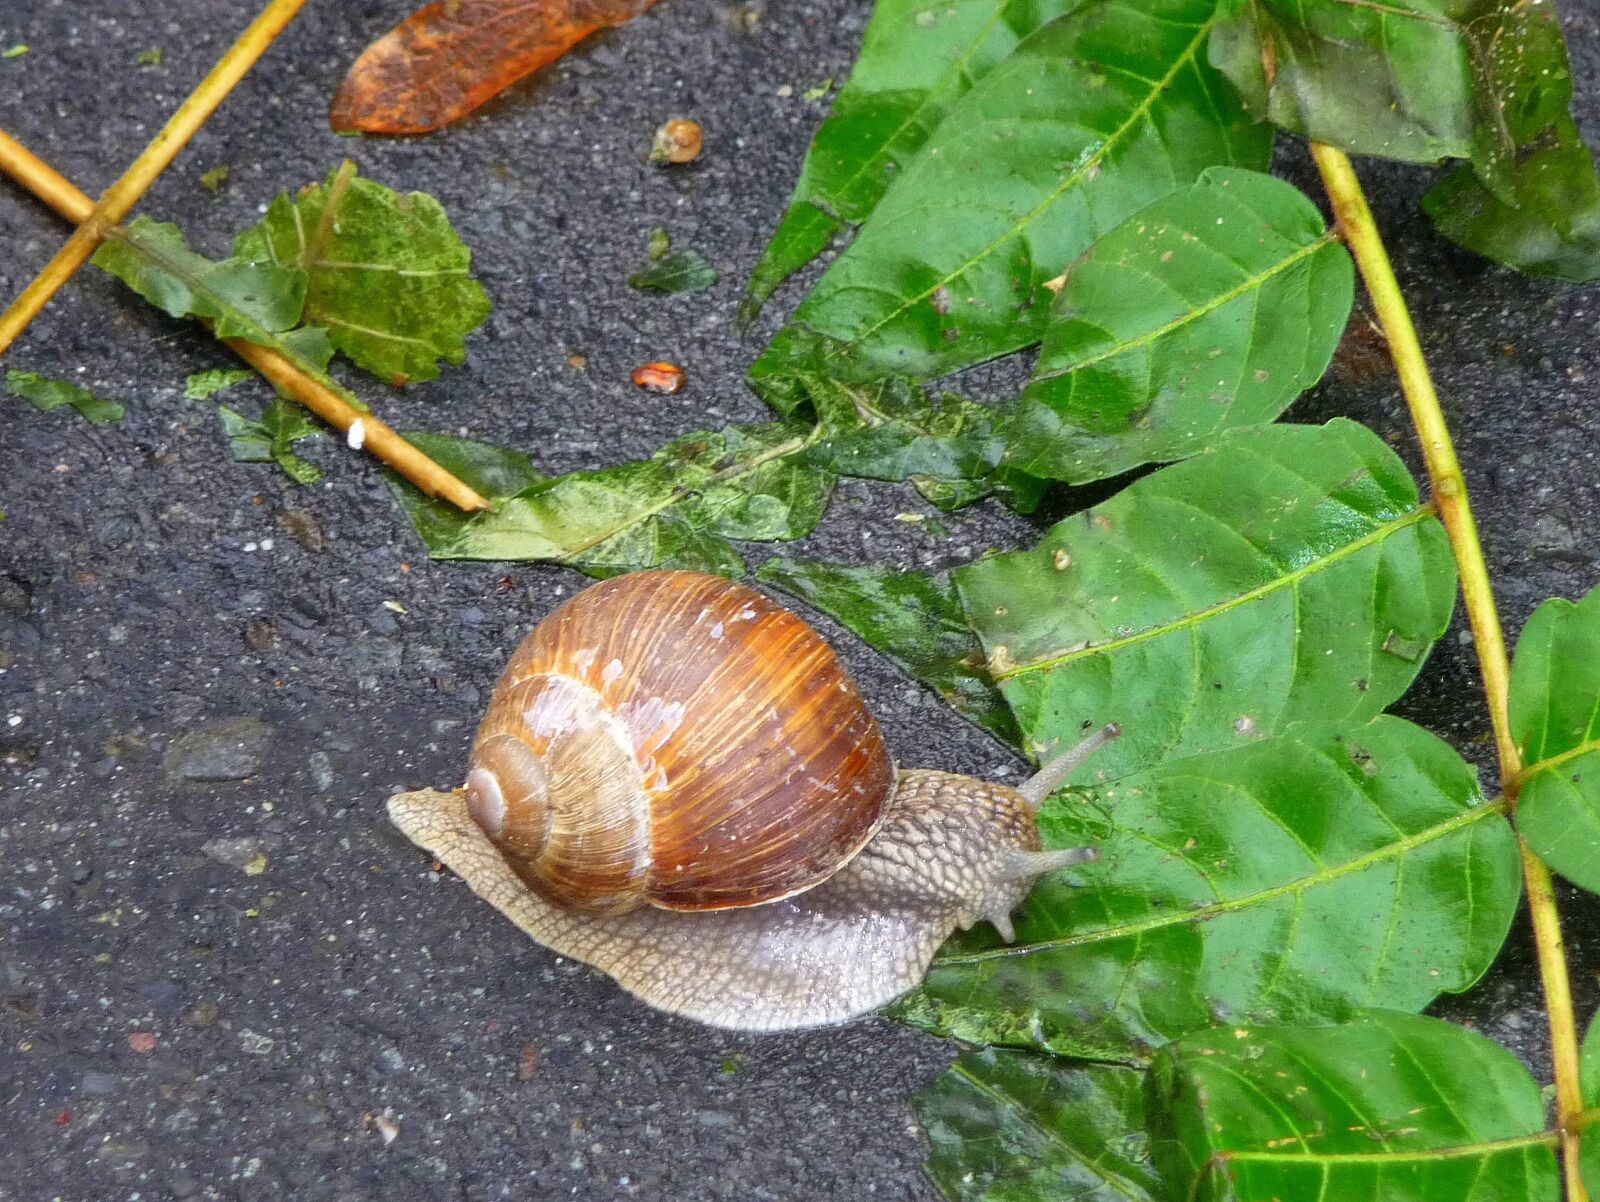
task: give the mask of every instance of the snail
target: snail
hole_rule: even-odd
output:
[[[476,735],[464,789],[399,793],[387,803],[393,822],[535,940],[557,953],[594,966],[654,1007],[718,1026],[747,1030],[798,1028],[843,1021],[888,1002],[920,982],[938,946],[954,931],[987,919],[1009,943],[1014,936],[1010,917],[1040,875],[1094,858],[1094,849],[1042,850],[1035,812],[1045,797],[1117,728],[1108,725],[1016,788],[934,770],[897,770],[856,686],[824,639],[803,619],[756,590],[714,575],[649,570],[605,580],[579,592],[540,622],[512,655]]]

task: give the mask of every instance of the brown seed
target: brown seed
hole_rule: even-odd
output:
[[[683,164],[691,162],[700,155],[703,145],[703,135],[701,127],[697,122],[685,119],[672,119],[660,126],[656,132],[650,155],[652,161],[664,164]]]
[[[667,395],[675,394],[683,388],[685,381],[685,374],[682,368],[669,362],[659,361],[646,364],[634,370],[631,377],[635,385],[644,390]]]

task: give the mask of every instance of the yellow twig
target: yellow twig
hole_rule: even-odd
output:
[[[1510,666],[1498,612],[1461,468],[1417,335],[1380,234],[1350,160],[1342,150],[1314,142],[1310,147],[1345,240],[1357,263],[1386,339],[1418,436],[1440,516],[1447,530],[1459,573],[1464,603],[1473,633],[1499,760],[1503,791],[1514,806],[1522,772],[1521,754],[1511,734],[1508,710]],[[1568,1202],[1589,1202],[1580,1172],[1579,1140],[1584,1112],[1579,1079],[1579,1043],[1562,936],[1549,870],[1518,836],[1518,841],[1547,1009],[1555,1077],[1557,1113]]]
[[[359,420],[362,424],[363,447],[428,495],[442,497],[467,512],[487,508],[488,502],[472,488],[403,439],[393,429],[369,413],[359,411],[325,383],[306,373],[292,360],[274,349],[237,338],[223,339],[230,348],[284,393],[307,407],[340,431],[346,431]],[[0,168],[70,222],[83,222],[95,213],[94,201],[71,184],[66,178],[11,137],[0,131]],[[120,235],[120,227],[110,226],[107,231]]]
[[[93,254],[103,238],[105,229],[121,221],[300,9],[307,0],[272,0],[234,43],[117,182],[103,194],[97,206],[57,254],[0,318],[0,355],[4,353],[54,295]]]

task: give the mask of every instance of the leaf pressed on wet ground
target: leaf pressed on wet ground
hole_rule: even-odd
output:
[[[628,277],[629,285],[637,289],[657,291],[670,294],[700,291],[712,287],[718,280],[718,274],[714,267],[695,251],[667,251]]]
[[[1442,992],[1466,989],[1486,970],[1506,936],[1521,891],[1517,852],[1501,805],[1483,800],[1473,770],[1440,739],[1400,719],[1384,716],[1366,724],[1313,723],[1261,742],[1240,735],[1238,748],[1168,762],[1147,772],[1072,791],[1046,805],[1040,823],[1047,847],[1097,846],[1100,860],[1041,883],[1031,894],[1013,944],[999,944],[986,929],[957,937],[940,952],[923,986],[900,1007],[913,1022],[969,1041],[1032,1044],[1062,1053],[1138,1061],[1166,1041],[1219,1022],[1338,1020],[1365,1005],[1418,1010]]]
[[[420,8],[368,47],[352,66],[333,101],[329,122],[334,130],[387,134],[427,133],[466,115],[512,84],[561,57],[575,44],[597,31],[625,23],[649,8],[656,0],[440,0]]]
[[[1378,1012],[1337,1027],[1216,1028],[1172,1044],[1155,1059],[1147,1104],[1153,1120],[1153,1151],[1168,1197],[1205,1202],[1269,1202],[1291,1199],[1448,1199],[1452,1202],[1558,1202],[1560,1178],[1538,1086],[1514,1055],[1480,1035],[1434,1018]]]
[[[1516,825],[1535,852],[1562,876],[1592,891],[1600,892],[1600,592],[1598,588],[1578,603],[1553,598],[1540,606],[1525,626],[1516,646],[1509,697],[1510,729],[1523,757]]]
[[[122,420],[125,411],[121,405],[97,395],[90,390],[74,383],[48,377],[34,371],[11,369],[6,372],[5,387],[8,394],[26,400],[36,411],[45,412],[68,406],[93,425],[102,425]]]
[[[292,479],[301,484],[314,484],[322,478],[321,469],[295,454],[292,446],[298,441],[320,435],[321,430],[302,408],[276,397],[264,410],[260,419],[250,418],[226,406],[219,406],[218,413],[234,459],[241,462],[274,462]]]
[[[189,400],[204,400],[217,393],[254,378],[255,373],[248,369],[213,369],[192,374],[187,377],[183,397]]]
[[[1143,1072],[1113,1065],[1077,1065],[1027,1052],[988,1049],[962,1054],[951,1068],[916,1096],[914,1106],[932,1144],[926,1171],[953,1202],[1157,1202],[1164,1198],[1142,1132],[1144,1124]]]
[[[1036,476],[1082,482],[1113,476],[1142,464],[1183,458],[1230,428],[1269,422],[1324,372],[1348,320],[1353,292],[1352,262],[1311,202],[1293,186],[1246,170],[1215,168],[1204,172],[1197,183],[1157,200],[1104,236],[1070,268],[1052,308],[1038,362],[1016,411],[1001,426],[1008,465]]]
[[[1043,23],[1076,8],[1084,0],[974,0],[943,8],[927,6],[926,0],[880,0],[874,7],[855,66],[814,138],[787,210],[749,281],[740,319],[748,323],[783,280],[818,256],[843,229],[862,222],[956,100],[1011,53],[1018,41]]]
[[[1042,335],[1051,293],[1044,287],[1099,236],[1139,208],[1217,164],[1264,169],[1270,150],[1271,130],[1251,124],[1206,59],[1205,47],[1214,16],[1213,0],[1089,0],[1081,8],[1036,30],[955,105],[873,209],[851,246],[840,255],[751,370],[751,384],[782,409],[795,407],[790,377],[805,370],[857,382],[896,375],[926,379],[1028,346]]]

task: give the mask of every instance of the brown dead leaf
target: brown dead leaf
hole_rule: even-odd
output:
[[[651,7],[656,0],[441,0],[421,8],[367,48],[348,73],[333,102],[330,119],[333,130],[399,135],[430,132],[464,116],[515,82],[561,57],[576,43],[599,30],[623,24]]]

